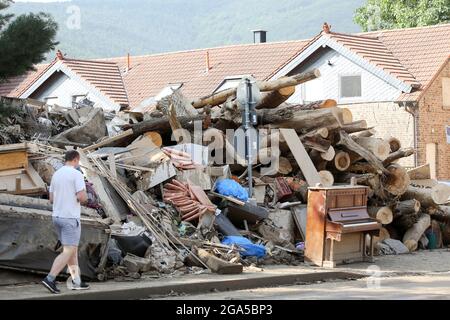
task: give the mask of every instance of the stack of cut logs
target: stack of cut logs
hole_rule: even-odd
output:
[[[262,94],[262,100],[256,108],[259,127],[267,133],[260,141],[258,162],[266,164],[267,157],[279,160],[278,170],[272,177],[284,177],[296,197],[306,203],[308,182],[302,169],[302,164],[295,160],[286,142],[276,129],[281,128],[295,129],[313,164],[324,186],[354,181],[358,184],[370,187],[368,213],[384,225],[379,240],[391,237],[402,241],[410,251],[416,250],[421,242],[426,248],[425,230],[432,230],[437,236],[438,245],[442,245],[442,239],[449,242],[450,208],[448,204],[450,193],[450,188],[431,179],[429,166],[422,166],[408,171],[398,163],[399,159],[414,155],[415,149],[408,147],[402,148],[400,141],[394,137],[381,139],[373,127],[368,127],[366,120],[354,121],[351,111],[346,108],[339,108],[335,100],[325,100],[303,105],[291,105],[285,101],[295,93],[295,86],[320,76],[317,70],[269,81],[257,81]],[[193,130],[195,120],[203,120],[203,129],[208,128],[223,135],[225,129],[238,129],[242,124],[241,112],[236,100],[236,88],[231,88],[195,100],[188,106],[178,105],[174,107],[177,112],[168,113],[165,117],[157,118],[128,126],[136,135],[149,131],[157,131],[164,135],[177,128]],[[269,150],[272,139],[279,139],[280,153],[273,156]],[[237,176],[243,176],[244,166],[232,166],[232,173]],[[194,115],[186,116],[187,112],[179,112],[180,108],[186,110],[193,107],[201,111]],[[223,147],[224,153],[234,152],[232,144],[225,140]]]

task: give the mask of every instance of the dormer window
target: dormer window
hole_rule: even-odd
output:
[[[343,98],[351,98],[360,97],[362,96],[362,92],[361,87],[362,89],[361,80],[361,75],[347,75],[343,76],[340,76],[340,97]]]

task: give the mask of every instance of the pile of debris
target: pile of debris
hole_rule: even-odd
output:
[[[123,112],[113,116],[105,115],[101,109],[90,106],[48,114],[46,119],[52,122],[50,135],[45,138],[37,135],[22,137],[27,143],[0,146],[0,188],[2,212],[23,212],[48,218],[51,213],[50,205],[44,198],[52,175],[62,164],[64,149],[76,147],[81,156],[81,169],[85,175],[90,202],[83,210],[83,226],[88,223],[102,235],[93,246],[92,239],[83,239],[86,264],[80,268],[85,275],[97,274],[100,279],[125,276],[138,277],[143,273],[169,274],[175,272],[197,272],[208,269],[218,273],[238,273],[251,264],[302,264],[305,242],[308,187],[343,185],[352,181],[370,188],[368,213],[384,225],[376,244],[380,253],[410,252],[419,248],[436,248],[450,244],[450,225],[449,188],[432,180],[426,166],[408,171],[397,163],[399,159],[413,155],[414,149],[402,148],[398,139],[376,137],[376,131],[363,120],[353,121],[350,110],[338,107],[335,100],[320,101],[304,105],[293,105],[285,102],[295,91],[295,86],[318,77],[320,72],[314,71],[270,81],[258,81],[257,85],[263,93],[255,113],[258,137],[250,171],[245,150],[239,150],[246,135],[236,88],[227,89],[193,101],[186,99],[179,89],[160,96],[152,113],[144,116]],[[8,243],[1,241],[0,266],[17,267],[11,257],[3,258]],[[57,240],[48,238],[42,248],[33,248],[33,253],[44,251],[56,254],[50,244]],[[55,125],[55,113],[65,118],[64,131]],[[45,264],[32,267],[45,272],[50,268]],[[19,268],[27,268],[22,261]],[[36,240],[37,247],[43,242]]]

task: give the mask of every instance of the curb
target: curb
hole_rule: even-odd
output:
[[[334,271],[332,272],[319,272],[303,274],[292,274],[277,276],[271,276],[239,279],[235,280],[220,280],[206,281],[194,283],[178,283],[154,286],[129,288],[121,288],[99,291],[86,291],[61,295],[56,295],[41,297],[35,297],[24,299],[27,300],[71,300],[75,299],[80,300],[96,300],[100,299],[105,300],[131,300],[155,298],[172,294],[199,294],[218,291],[229,291],[251,289],[266,287],[270,287],[300,284],[317,281],[352,279],[360,279],[368,276],[356,273]]]

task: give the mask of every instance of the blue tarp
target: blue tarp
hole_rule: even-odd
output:
[[[234,180],[230,179],[224,179],[219,181],[218,181],[216,185],[216,190],[219,194],[227,196],[231,196],[245,202],[248,200],[248,192],[238,183]]]
[[[263,258],[266,254],[266,248],[262,245],[253,244],[250,240],[244,237],[240,236],[227,236],[223,239],[222,243],[226,245],[230,245],[235,244],[246,250],[241,252],[242,257],[250,256],[254,256],[258,258]]]

